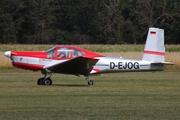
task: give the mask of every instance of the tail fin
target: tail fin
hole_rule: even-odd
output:
[[[166,61],[164,59],[165,54],[164,39],[164,31],[163,29],[155,28],[149,28],[148,35],[147,37],[145,46],[143,55],[142,60],[152,61],[157,62],[162,62]]]

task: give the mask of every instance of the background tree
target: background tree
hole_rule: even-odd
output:
[[[180,2],[175,0],[164,0],[160,1],[150,0],[131,0],[129,1],[123,0],[59,0],[0,0],[0,43],[7,44],[7,43],[34,44],[139,44],[144,43],[146,38],[147,32],[149,27],[157,27],[165,29],[165,33],[166,43],[171,44],[180,44],[180,38],[179,34],[180,30]]]

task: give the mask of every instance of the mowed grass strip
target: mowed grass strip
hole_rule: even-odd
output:
[[[69,75],[55,74],[52,76],[53,82],[53,86],[40,86],[36,85],[37,78],[42,77],[41,72],[35,72],[18,69],[0,69],[0,116],[1,120],[11,119],[15,120],[16,119],[20,120],[29,119],[37,120],[42,119],[44,120],[49,119],[55,120],[62,119],[84,119],[128,119],[137,120],[141,119],[150,120],[150,119],[157,120],[161,119],[166,120],[180,119],[180,86],[179,88],[180,83],[179,79],[180,77],[179,70],[170,70],[162,72],[150,73],[152,72],[129,73],[107,74],[103,76],[97,76],[89,77],[96,83],[92,86],[88,86],[84,78],[85,77],[78,77]]]
[[[145,44],[125,44],[117,45],[119,44],[114,45],[110,45],[96,44],[85,44],[77,45],[73,44],[73,46],[75,46],[90,50],[90,51],[99,52],[140,52],[144,50]],[[51,48],[52,47],[56,46],[55,45],[37,44],[0,44],[0,51],[3,52],[11,50],[26,51],[44,51]],[[166,51],[167,52],[180,52],[180,45],[165,45]]]

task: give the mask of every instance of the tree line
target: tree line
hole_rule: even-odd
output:
[[[160,28],[165,29],[165,44],[180,44],[180,1],[178,0],[110,0],[0,0],[0,44],[12,44],[16,43],[21,44],[140,44],[144,43],[146,38],[147,32],[149,27],[156,27]]]

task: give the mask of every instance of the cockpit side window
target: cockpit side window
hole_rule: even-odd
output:
[[[73,48],[71,48],[69,54],[69,58],[73,58],[81,56],[84,56],[84,53],[83,52]]]
[[[67,48],[59,48],[58,51],[57,56],[55,57],[60,58],[67,58],[69,51],[69,49]]]
[[[77,57],[80,56],[84,56],[84,53],[81,51],[75,49],[74,51],[74,55]]]
[[[84,53],[83,52],[73,48],[69,48],[63,47],[64,48],[60,48],[59,47],[58,52],[56,57],[59,58],[73,58],[81,56],[84,56]]]
[[[57,47],[54,47],[46,51],[47,53],[47,58],[51,59],[52,58],[53,58],[56,48]]]

